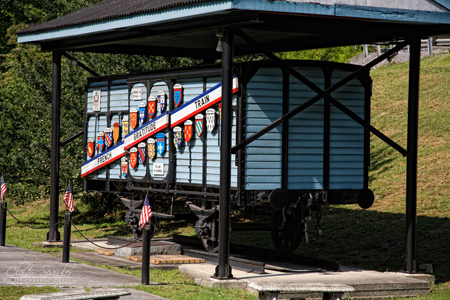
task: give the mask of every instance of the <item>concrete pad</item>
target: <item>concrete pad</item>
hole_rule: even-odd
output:
[[[266,274],[257,274],[241,271],[236,269],[232,269],[232,274],[234,278],[230,280],[217,280],[211,278],[215,271],[216,264],[185,264],[179,266],[180,272],[195,278],[195,282],[207,286],[224,286],[226,281],[226,286],[241,289],[245,286],[250,291],[248,284],[253,282],[259,285],[274,285],[278,284],[287,285],[300,285],[317,284],[330,285],[334,284],[350,286],[356,290],[350,294],[351,298],[365,299],[376,298],[403,297],[425,294],[430,292],[430,284],[426,281],[419,280],[402,273],[380,272],[347,267],[341,266],[341,272],[333,272],[317,269],[297,268],[301,271],[295,272],[284,272],[273,270],[266,270]]]
[[[101,255],[95,252],[70,252],[70,259],[77,259],[86,262],[94,264],[107,265],[122,268],[127,268],[131,270],[136,270],[141,269],[142,264],[132,261],[127,260],[120,257],[112,256],[107,256]]]
[[[19,248],[12,246],[0,247],[0,286],[7,286],[11,285],[24,286],[43,286],[66,287],[115,287],[140,285],[140,278],[122,274],[107,270],[71,261],[72,262],[66,264],[62,263],[60,258],[47,254]]]
[[[94,239],[93,241],[96,245],[93,244],[84,240],[72,241],[71,246],[76,249],[85,250],[92,250],[99,251],[106,255],[111,255],[112,252],[114,255],[122,257],[142,255],[142,243],[132,243],[125,247],[124,247],[117,243],[112,243],[107,239]],[[181,245],[165,240],[151,240],[150,249],[150,255],[170,255],[181,254]],[[126,241],[122,245],[127,245]]]
[[[138,290],[129,288],[130,289],[119,289],[124,290],[131,293],[130,295],[122,296],[118,299],[123,300],[167,300],[167,299]],[[41,294],[39,295],[49,297],[54,295],[73,294],[79,294],[85,292],[85,289],[73,288],[64,288],[59,292],[55,293]],[[33,300],[40,299],[37,295],[26,295],[19,300]],[[99,292],[111,289],[105,289],[99,288],[101,289],[90,289],[94,292]]]
[[[50,248],[63,248],[63,242],[61,241],[51,242],[47,241],[44,241],[40,242],[35,242],[33,243],[33,247]]]
[[[22,296],[19,300],[46,300],[50,298],[53,299],[76,300],[95,299],[99,298],[102,299],[108,297],[115,299],[120,297],[125,296],[131,295],[131,292],[123,289],[96,289],[87,291],[83,289],[77,290],[68,290],[50,293],[39,294],[27,295]]]

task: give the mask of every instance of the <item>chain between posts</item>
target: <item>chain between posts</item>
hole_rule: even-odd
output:
[[[94,245],[101,248],[105,249],[109,249],[111,250],[123,248],[128,246],[134,243],[140,239],[141,238],[136,238],[132,241],[129,243],[125,245],[117,247],[105,247],[98,244],[94,242],[88,238],[77,228],[75,224],[74,224],[72,220],[71,223],[75,229],[85,240]],[[49,227],[47,226],[39,227],[27,225],[26,223],[20,220],[8,209],[6,209],[9,214],[20,224],[31,229],[46,229]],[[54,225],[59,225],[60,223],[59,222]]]
[[[7,211],[18,223],[23,225],[31,229],[47,229],[48,227],[49,226],[41,227],[37,227],[28,225],[24,222],[19,220],[16,216],[13,215],[9,209],[7,209]],[[59,222],[55,224],[56,225],[60,224],[59,223]]]
[[[77,228],[75,224],[71,221],[71,223],[75,229],[85,240],[94,245],[100,248],[105,249],[113,250],[118,249],[124,248],[134,243],[139,240],[139,238],[135,238],[134,240],[127,244],[122,246],[116,247],[105,247],[98,244],[88,238]]]

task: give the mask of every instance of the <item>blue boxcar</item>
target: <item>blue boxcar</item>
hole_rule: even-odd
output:
[[[219,183],[220,149],[220,111],[221,89],[220,67],[210,66],[186,69],[168,70],[136,75],[115,76],[90,79],[86,90],[85,125],[85,162],[82,166],[81,174],[85,181],[85,189],[141,198],[144,193],[167,199],[181,195],[189,200],[189,207],[200,217],[195,229],[209,247],[214,249],[216,217]],[[232,200],[238,207],[272,204],[275,219],[286,219],[286,209],[294,208],[304,217],[324,203],[358,203],[363,207],[369,207],[373,201],[373,195],[368,188],[369,132],[340,110],[322,99],[249,144],[232,156],[231,184],[233,192]],[[281,67],[271,62],[252,62],[235,65],[235,76],[233,80],[233,123],[232,146],[240,143],[317,94]],[[370,121],[371,78],[367,72],[330,94],[365,121]],[[326,62],[290,61],[297,71],[324,90],[356,70],[357,66]],[[283,234],[275,231],[273,235],[275,245],[284,248],[276,242]],[[305,223],[305,218],[295,217],[294,223],[298,226]],[[298,241],[292,237],[290,248],[295,248]]]

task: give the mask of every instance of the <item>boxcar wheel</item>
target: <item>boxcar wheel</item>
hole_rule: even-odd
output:
[[[282,210],[276,210],[272,215],[272,220],[273,228],[271,232],[272,241],[275,248],[281,253],[288,253],[295,250],[299,246],[302,236],[301,223],[294,209],[286,208]]]
[[[218,251],[218,220],[216,216],[214,216],[208,219],[207,218],[206,226],[209,230],[208,229],[209,234],[207,235],[201,235],[200,237],[203,245],[206,250],[211,253],[217,253]]]

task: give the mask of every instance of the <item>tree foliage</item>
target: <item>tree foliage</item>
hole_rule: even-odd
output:
[[[309,60],[332,61],[336,62],[347,63],[352,57],[361,52],[361,47],[349,46],[344,47],[326,48],[300,51],[279,53],[279,57],[282,59],[292,59]]]
[[[17,1],[2,0],[0,31],[5,33],[0,41],[1,57],[0,77],[1,81],[0,92],[0,122],[2,129],[0,164],[0,172],[4,173],[8,187],[8,198],[17,202],[48,196],[50,187],[51,122],[52,85],[52,53],[40,51],[39,47],[32,45],[18,45],[16,33],[27,27],[68,13],[94,3],[99,0]],[[84,90],[88,77],[93,76],[77,66],[73,66],[69,60],[62,57],[61,120],[61,142],[83,130]],[[184,66],[197,62],[187,59],[135,56],[98,54],[88,53],[70,53],[101,75],[123,74],[177,66]],[[83,150],[81,138],[79,138],[61,148],[60,172],[60,190],[64,190],[70,179],[76,193],[81,190],[80,170]]]

